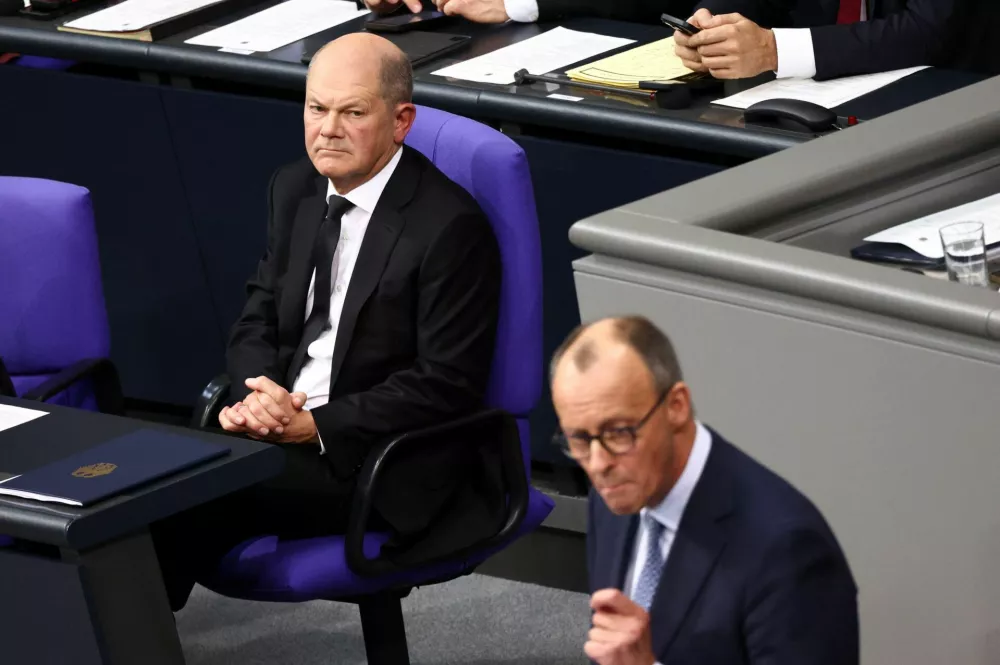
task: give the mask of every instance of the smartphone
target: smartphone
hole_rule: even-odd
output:
[[[417,13],[405,12],[391,16],[372,20],[365,23],[365,28],[370,31],[399,33],[417,29],[432,29],[450,17],[439,11],[425,11]]]
[[[668,26],[686,35],[690,36],[699,33],[700,29],[683,20],[677,18],[667,14],[661,14],[661,21]]]

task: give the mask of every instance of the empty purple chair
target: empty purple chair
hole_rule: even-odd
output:
[[[400,600],[415,586],[444,581],[466,574],[519,536],[538,527],[552,509],[552,501],[529,485],[530,460],[527,416],[540,397],[543,379],[540,240],[529,168],[523,151],[513,141],[483,124],[434,109],[420,107],[406,144],[428,156],[445,174],[469,191],[485,211],[497,237],[502,258],[503,278],[497,340],[487,401],[490,411],[422,432],[408,434],[373,451],[362,470],[346,536],[279,542],[275,536],[262,536],[241,544],[225,557],[212,579],[202,581],[207,587],[228,596],[257,600],[295,602],[325,599],[359,603],[368,660],[373,665],[409,663]],[[493,448],[502,448],[502,468],[506,479],[508,519],[496,536],[448,556],[411,565],[398,565],[378,556],[387,535],[365,532],[371,495],[397,451],[421,445],[435,445],[457,431],[469,441],[494,440]]]
[[[101,282],[95,222],[89,192],[82,187],[50,180],[0,176],[0,285],[0,353],[19,397],[120,414],[122,399],[117,373],[108,359],[109,333]]]

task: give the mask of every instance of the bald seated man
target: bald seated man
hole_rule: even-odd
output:
[[[844,555],[823,517],[803,494],[696,419],[692,397],[669,339],[646,318],[626,317],[599,321],[576,329],[555,353],[551,366],[552,395],[560,426],[556,439],[563,451],[583,468],[591,481],[587,546],[593,624],[583,651],[599,665],[856,665],[860,661],[856,588]]]
[[[345,532],[357,473],[373,445],[392,436],[459,418],[482,407],[494,350],[501,278],[498,245],[485,215],[470,194],[446,177],[420,152],[402,145],[415,120],[410,63],[399,49],[381,37],[361,32],[332,41],[314,56],[308,75],[303,113],[306,158],[278,169],[269,184],[267,245],[256,271],[247,284],[247,303],[231,334],[226,353],[232,400],[218,418],[223,430],[278,445],[286,451],[286,468],[278,478],[157,525],[153,533],[173,609],[182,608],[196,580],[210,572],[231,547],[258,534],[271,534],[290,540]],[[453,494],[447,460],[435,460],[434,481],[420,483],[421,468],[413,467],[414,486],[395,487],[375,497],[375,520],[401,538],[425,529],[425,512],[412,506],[435,505]],[[471,501],[455,528],[472,537],[499,519]]]

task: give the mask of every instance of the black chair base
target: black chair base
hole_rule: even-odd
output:
[[[387,591],[358,599],[360,613],[368,665],[409,665],[408,649],[400,595],[391,591]]]

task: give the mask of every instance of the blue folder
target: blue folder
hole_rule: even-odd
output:
[[[7,495],[84,507],[153,481],[223,456],[229,453],[229,448],[191,437],[150,429],[141,429],[113,439],[76,454],[0,483],[0,495]]]

